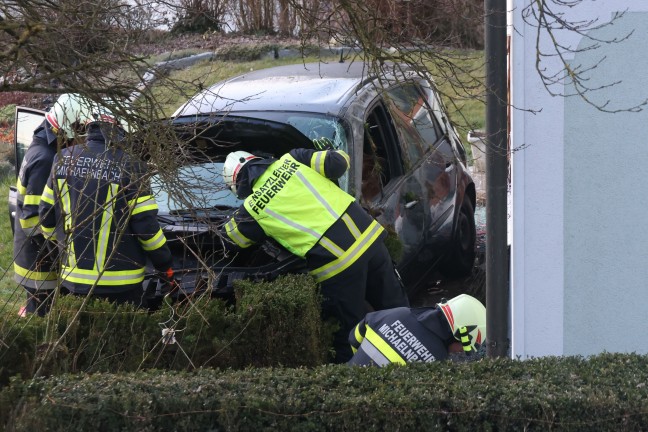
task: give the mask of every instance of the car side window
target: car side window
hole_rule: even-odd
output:
[[[403,152],[403,158],[405,166],[408,170],[422,158],[428,149],[432,147],[433,143],[426,142],[417,131],[416,125],[419,123],[419,118],[426,115],[427,109],[427,105],[422,95],[418,90],[413,83],[407,83],[390,88],[386,93],[387,104],[392,114],[400,139]]]
[[[406,121],[400,116],[394,116],[400,138],[401,145],[403,148],[403,158],[406,170],[410,170],[423,156],[425,151],[420,137],[407,121]]]
[[[396,140],[393,129],[392,120],[387,110],[383,104],[379,103],[372,108],[367,114],[364,127],[362,174],[361,195],[362,201],[370,202],[381,197],[383,188],[394,178],[402,174],[401,155],[396,144]]]
[[[431,96],[431,90],[426,88],[425,91],[415,83],[407,83],[390,89],[388,93],[393,106],[400,112],[400,117],[407,123],[415,128],[423,139],[422,144],[425,152],[437,142],[441,135],[441,130],[433,114],[432,109],[429,104]]]
[[[388,161],[384,156],[384,152],[378,149],[382,149],[381,142],[372,136],[372,130],[368,122],[365,129],[362,162],[362,170],[361,193],[362,199],[370,202],[379,197],[381,193],[383,185],[387,183],[389,170],[388,165]],[[383,156],[378,155],[382,152]]]

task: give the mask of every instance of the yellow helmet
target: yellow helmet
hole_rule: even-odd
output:
[[[462,294],[458,296],[446,301],[445,300],[438,304],[449,324],[452,332],[455,339],[462,343],[463,348],[465,352],[469,352],[478,348],[486,339],[486,309],[480,301],[470,295]]]

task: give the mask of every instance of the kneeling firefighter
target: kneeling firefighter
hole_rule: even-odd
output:
[[[367,366],[383,366],[393,363],[402,365],[411,362],[428,362],[447,359],[450,353],[461,352],[468,354],[474,353],[486,339],[486,309],[480,301],[469,295],[463,294],[446,301],[442,301],[434,307],[410,308],[397,308],[370,313],[349,333],[349,341],[355,354],[348,364]]]
[[[345,336],[367,312],[365,301],[376,310],[409,305],[407,296],[395,272],[391,258],[384,244],[386,233],[382,226],[363,209],[352,196],[343,191],[332,181],[342,176],[349,167],[349,157],[344,151],[330,149],[321,151],[310,149],[294,149],[279,158],[261,158],[243,151],[232,152],[227,156],[223,169],[223,176],[233,192],[245,201],[223,229],[230,248],[246,248],[270,236],[292,253],[305,259],[309,271],[319,284],[324,298],[322,306],[324,318],[336,318],[341,326],[334,339],[335,362],[344,363],[353,356]]]

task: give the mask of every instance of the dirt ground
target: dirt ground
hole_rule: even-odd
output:
[[[486,275],[483,266],[476,266],[473,270],[472,274],[466,277],[448,279],[439,274],[437,274],[431,278],[428,286],[420,290],[414,296],[410,298],[411,306],[416,307],[432,306],[444,299],[449,299],[463,293],[471,295],[478,299],[485,304],[485,293]]]

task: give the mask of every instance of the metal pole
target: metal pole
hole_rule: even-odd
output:
[[[507,66],[506,37],[506,0],[485,0],[485,45],[486,67],[486,185],[486,221],[487,225],[486,248],[486,291],[487,329],[487,356],[492,357],[504,357],[508,355],[509,347],[509,331],[508,327],[509,299],[507,236],[507,197],[508,175],[507,140]]]

